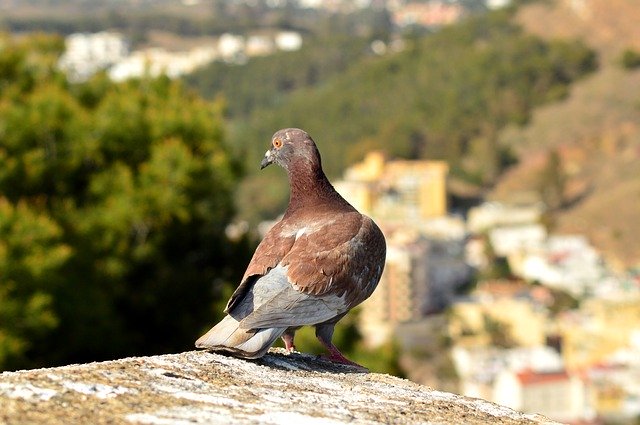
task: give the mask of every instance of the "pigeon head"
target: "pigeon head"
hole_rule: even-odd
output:
[[[261,164],[261,170],[274,162],[288,171],[295,167],[303,167],[312,170],[321,170],[320,155],[315,143],[305,131],[295,128],[288,128],[277,131],[272,137],[270,149],[266,152]]]

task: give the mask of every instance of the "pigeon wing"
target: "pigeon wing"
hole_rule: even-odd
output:
[[[247,329],[270,327],[290,327],[322,323],[342,314],[368,297],[378,283],[384,263],[385,251],[384,236],[368,217],[354,213],[345,215],[339,223],[330,221],[324,226],[312,223],[313,232],[298,234],[278,265],[252,282],[249,280],[241,302],[237,313],[240,326]]]
[[[256,249],[252,258],[242,279],[241,283],[231,296],[225,308],[224,312],[229,313],[243,298],[259,278],[266,275],[272,268],[276,267],[281,260],[291,249],[296,239],[293,235],[283,235],[284,222],[280,221],[269,230]]]
[[[313,295],[335,294],[345,296],[351,307],[357,305],[369,296],[379,281],[385,263],[386,246],[383,234],[370,218],[357,212],[344,215],[341,221],[329,224],[319,231],[300,237],[281,263],[289,266],[289,279],[299,291]]]
[[[235,308],[231,310],[229,314],[240,322],[239,326],[244,329],[255,329],[279,327],[294,327],[324,322],[344,312],[344,300],[334,295],[319,297],[296,291],[287,277],[287,267],[278,265],[263,276],[258,278]]]

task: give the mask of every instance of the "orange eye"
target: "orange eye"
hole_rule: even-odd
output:
[[[282,147],[282,143],[281,139],[275,139],[273,142],[273,146],[278,149]]]

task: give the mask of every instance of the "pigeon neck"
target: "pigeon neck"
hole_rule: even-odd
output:
[[[289,182],[291,191],[288,212],[292,212],[301,208],[307,208],[317,206],[329,202],[334,202],[342,199],[333,187],[320,167],[297,167],[293,166],[288,170]]]

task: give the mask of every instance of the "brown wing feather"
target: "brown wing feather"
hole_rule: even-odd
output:
[[[373,221],[369,217],[363,216],[363,224],[358,236],[359,248],[354,251],[350,261],[359,266],[349,268],[345,273],[345,278],[353,282],[351,286],[352,290],[347,293],[347,299],[351,306],[357,305],[369,297],[376,287],[379,281],[384,268],[386,256],[386,242],[383,233]]]
[[[326,294],[345,295],[349,305],[357,305],[369,296],[377,284],[384,266],[386,246],[383,234],[371,219],[354,211],[341,216],[339,220],[327,220],[325,225],[318,227],[318,223],[312,223],[313,231],[298,237],[281,221],[269,231],[256,250],[251,260],[240,285],[229,300],[225,312],[229,311],[248,291],[256,278],[265,274],[280,263],[284,266],[288,266],[288,278],[296,290],[306,294],[320,296]]]
[[[331,277],[337,274],[344,265],[344,261],[340,262],[335,261],[345,249],[345,245],[349,243],[357,234],[361,224],[361,215],[357,213],[344,215],[340,221],[335,222],[329,221],[323,226],[311,233],[302,235],[298,238],[290,251],[282,260],[282,264],[289,267],[288,277],[301,292],[315,295],[319,295],[327,291]]]
[[[288,276],[298,291],[313,295],[334,294],[341,296],[346,293],[349,304],[355,305],[367,298],[373,290],[378,281],[383,268],[386,251],[384,237],[381,232],[371,219],[355,212],[344,215],[343,220],[324,227],[317,231],[300,237],[295,243],[290,252],[282,259],[282,264],[289,266]]]
[[[292,235],[283,236],[282,232],[284,225],[281,220],[268,232],[256,249],[244,275],[242,281],[253,275],[263,275],[271,268],[275,267],[285,256],[291,250],[296,238]]]

